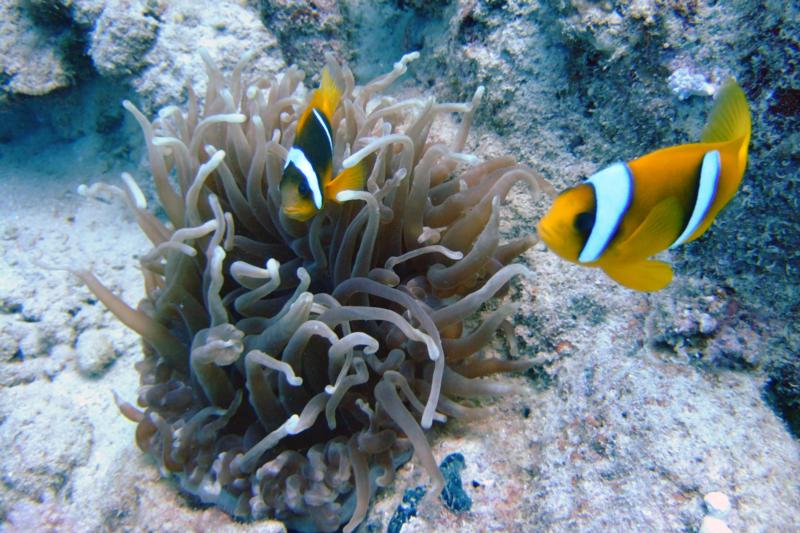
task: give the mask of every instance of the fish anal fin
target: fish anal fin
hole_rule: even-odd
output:
[[[673,272],[671,266],[667,263],[661,261],[651,260],[646,260],[633,263],[619,263],[604,265],[602,268],[605,273],[614,280],[624,286],[639,291],[649,292],[661,290],[666,287],[671,281],[673,277]]]
[[[656,205],[630,237],[617,246],[618,254],[621,258],[645,259],[667,249],[676,239],[680,235],[684,222],[684,212],[678,199],[674,197],[669,197]]]
[[[348,190],[363,190],[366,176],[366,169],[364,163],[362,162],[352,167],[343,169],[340,173],[325,186],[325,197],[330,200],[336,202],[336,195],[340,192]]]

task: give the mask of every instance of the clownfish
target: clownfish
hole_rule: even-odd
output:
[[[708,229],[719,212],[732,198],[738,189],[746,167],[751,130],[751,118],[745,95],[735,80],[730,79],[719,90],[699,143],[679,145],[658,150],[628,162],[618,162],[594,174],[583,183],[560,194],[537,226],[539,236],[549,248],[564,259],[584,266],[601,268],[608,276],[624,286],[641,291],[655,291],[666,287],[672,280],[673,272],[669,264],[648,258],[662,251],[699,238]]]
[[[336,201],[336,195],[343,190],[360,190],[364,187],[365,173],[363,163],[343,170],[334,178],[333,173],[333,131],[331,125],[334,113],[341,99],[341,91],[325,68],[322,73],[320,87],[315,90],[310,102],[297,121],[294,143],[287,154],[280,183],[281,201],[282,212],[288,217],[298,221],[306,221],[322,209],[327,201]]]

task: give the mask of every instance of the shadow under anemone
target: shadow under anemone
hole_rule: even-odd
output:
[[[479,379],[496,372],[526,369],[530,362],[485,357],[483,349],[519,306],[503,304],[470,330],[463,323],[528,269],[512,261],[536,241],[531,235],[501,243],[498,228],[499,205],[516,182],[527,182],[535,192],[550,186],[534,172],[505,157],[481,163],[462,153],[481,88],[470,103],[436,103],[431,99],[397,100],[380,95],[417,55],[406,55],[389,73],[358,88],[349,69],[329,60],[328,69],[345,91],[334,117],[334,171],[364,160],[370,172],[365,191],[344,191],[311,220],[302,224],[284,217],[279,206],[283,164],[305,101],[298,96],[302,74],[291,68],[279,79],[262,79],[243,85],[241,62],[227,81],[207,54],[203,54],[209,79],[202,112],[191,87],[187,112],[168,106],[152,124],[130,102],[124,103],[144,132],[156,193],[170,223],[164,224],[147,210],[144,196],[129,175],[123,175],[124,188],[101,184],[82,188],[87,195],[110,193],[125,199],[154,248],[140,260],[147,294],[136,309],[129,307],[88,271],[76,272],[101,301],[143,339],[144,359],[136,365],[142,379],[137,408],[117,398],[122,413],[137,423],[137,446],[155,458],[166,475],[175,475],[184,490],[242,519],[275,518],[300,531],[352,531],[365,518],[373,491],[391,483],[396,469],[414,454],[430,475],[435,498],[444,484],[424,431],[435,422],[480,416],[481,409],[462,405],[457,399],[510,393],[512,386]],[[429,142],[428,135],[435,118],[444,112],[463,115],[454,139],[448,144]]]

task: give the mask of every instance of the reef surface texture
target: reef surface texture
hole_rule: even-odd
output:
[[[523,375],[499,374],[489,380],[522,393],[476,404],[486,412],[480,419],[451,419],[424,432],[434,465],[459,456],[460,484],[471,505],[455,513],[439,498],[416,498],[432,486],[431,468],[417,457],[402,463],[390,484],[374,494],[360,528],[370,532],[398,526],[403,531],[659,531],[698,530],[720,519],[732,530],[800,531],[800,378],[797,281],[800,228],[797,187],[800,104],[800,17],[796,2],[705,1],[669,2],[649,0],[522,2],[488,0],[295,2],[291,1],[11,0],[0,3],[0,398],[0,441],[8,452],[0,462],[0,528],[9,531],[100,531],[145,530],[284,531],[277,521],[238,522],[227,512],[183,495],[177,470],[156,457],[164,441],[145,438],[117,409],[113,393],[134,405],[140,391],[140,375],[159,376],[144,364],[141,338],[121,324],[67,268],[89,268],[113,293],[132,307],[152,293],[154,277],[144,283],[140,261],[153,246],[118,198],[87,199],[77,194],[78,185],[105,182],[121,187],[120,172],[130,172],[158,220],[167,220],[169,210],[159,210],[140,124],[118,104],[127,97],[153,122],[165,104],[188,110],[190,84],[205,104],[206,68],[197,50],[205,48],[227,80],[245,52],[254,52],[240,79],[268,78],[296,63],[306,71],[305,86],[314,87],[328,51],[352,68],[359,86],[389,69],[401,54],[420,49],[422,55],[386,93],[399,100],[468,102],[480,84],[486,89],[462,151],[487,161],[508,155],[542,174],[559,190],[610,162],[697,137],[710,104],[709,89],[734,74],[749,97],[754,123],[750,163],[742,189],[704,239],[671,253],[678,276],[671,287],[654,295],[633,294],[588,270],[568,265],[537,244],[516,260],[534,274],[513,281],[514,326],[491,338],[482,355],[508,360],[510,339],[534,366]],[[500,243],[528,236],[548,204],[517,184],[496,216]],[[432,125],[429,138],[449,144],[462,131],[461,114],[442,113]],[[468,332],[504,306],[479,310],[465,326]],[[218,131],[211,129],[209,143],[234,155]],[[728,497],[729,510],[707,503],[717,491]],[[201,209],[201,225],[215,217],[211,202]],[[154,424],[184,423],[161,412]],[[297,281],[296,265],[280,279]],[[205,261],[207,246],[197,246],[198,261]]]

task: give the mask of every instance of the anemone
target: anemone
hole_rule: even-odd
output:
[[[202,106],[190,86],[187,110],[168,106],[152,123],[128,101],[124,103],[144,132],[155,191],[167,221],[148,211],[144,194],[127,174],[122,188],[100,184],[82,188],[90,196],[109,192],[124,198],[154,248],[140,259],[147,294],[134,310],[85,270],[77,274],[118,318],[142,337],[144,358],[136,366],[142,380],[136,407],[117,398],[122,413],[136,423],[136,442],[183,490],[242,519],[275,518],[300,531],[351,531],[365,518],[374,490],[392,483],[396,469],[414,454],[430,476],[433,497],[444,485],[424,430],[451,417],[473,418],[484,411],[463,401],[512,391],[511,385],[481,379],[488,374],[527,368],[530,362],[486,356],[485,347],[518,310],[516,303],[501,305],[481,319],[479,309],[505,292],[514,278],[530,272],[514,260],[535,242],[531,235],[502,242],[498,227],[501,204],[515,183],[525,182],[534,193],[549,187],[536,173],[507,157],[483,162],[462,152],[482,88],[469,103],[437,103],[432,99],[396,100],[381,94],[416,56],[406,55],[390,72],[358,88],[349,69],[329,59],[327,68],[345,91],[332,123],[335,134],[334,166],[337,170],[363,161],[369,170],[365,191],[344,191],[311,220],[300,224],[281,213],[279,185],[284,161],[304,104],[301,72],[291,68],[280,78],[243,83],[241,62],[227,79],[204,53],[208,82]],[[461,121],[450,143],[434,142],[428,136],[435,119],[446,112],[460,114]]]

